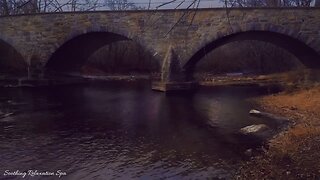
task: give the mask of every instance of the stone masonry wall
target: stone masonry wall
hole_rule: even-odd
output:
[[[122,35],[131,39],[139,43],[153,54],[158,61],[162,61],[168,49],[171,44],[179,58],[181,67],[200,49],[207,44],[224,36],[239,32],[258,30],[269,31],[284,34],[301,41],[320,53],[320,8],[285,8],[281,9],[271,8],[243,8],[241,9],[204,9],[196,11],[176,10],[147,11],[101,12],[86,12],[43,14],[27,15],[4,17],[0,17],[0,39],[8,43],[16,49],[23,56],[25,61],[32,59],[33,63],[41,67],[45,65],[53,53],[63,44],[74,37],[90,32],[110,32]]]

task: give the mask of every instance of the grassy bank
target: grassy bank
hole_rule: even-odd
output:
[[[238,179],[320,179],[320,86],[316,86],[311,88],[292,92],[285,92],[278,94],[266,96],[255,100],[261,107],[265,111],[284,116],[294,121],[294,125],[287,130],[278,135],[267,144],[266,152],[259,156],[253,158],[249,161],[243,164],[235,178]]]

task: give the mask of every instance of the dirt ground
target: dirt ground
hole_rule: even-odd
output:
[[[286,117],[293,121],[293,125],[286,130],[278,135],[268,142],[265,152],[258,156],[251,158],[251,160],[244,163],[242,165],[235,177],[235,179],[304,179],[320,179],[320,85],[306,89],[298,90],[290,93],[286,92],[267,96],[253,100],[261,106],[261,110]]]

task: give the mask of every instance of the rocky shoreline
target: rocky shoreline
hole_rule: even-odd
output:
[[[309,89],[302,89],[291,93],[285,92],[274,95],[270,95],[252,100],[259,105],[262,110],[268,112],[282,116],[290,120],[290,126],[269,140],[262,149],[264,149],[263,153],[251,158],[250,160],[242,163],[234,179],[320,179],[320,144],[320,86],[316,86]]]
[[[270,122],[271,122],[276,125],[272,128],[265,124],[254,124],[241,128],[239,132],[244,135],[248,135],[257,137],[263,140],[267,140],[271,138],[280,132],[284,129],[285,129],[291,124],[289,119],[288,119],[284,117],[277,116],[273,114],[265,112],[260,111],[255,109],[251,109],[249,113],[251,116],[255,116],[261,118],[263,118]]]

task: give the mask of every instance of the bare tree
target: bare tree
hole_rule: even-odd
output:
[[[311,5],[312,0],[226,0],[222,1],[224,2],[226,7],[310,7]]]
[[[106,6],[112,10],[121,10],[136,9],[140,9],[132,2],[128,2],[128,0],[105,0],[105,2]]]
[[[0,6],[1,10],[0,8],[0,13],[3,15],[9,15],[9,5],[7,1],[8,0],[1,0],[0,2]]]

